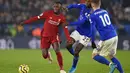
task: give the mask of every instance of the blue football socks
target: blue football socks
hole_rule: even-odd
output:
[[[99,55],[96,55],[93,59],[100,63],[108,65],[111,63],[104,57]]]
[[[74,56],[73,60],[73,64],[72,67],[75,68],[76,68],[79,58],[80,57]]]
[[[110,60],[117,65],[117,68],[120,73],[124,73],[124,72],[120,63],[118,60],[119,59],[117,59],[114,57]]]
[[[74,54],[74,49],[73,48],[69,48],[68,50],[73,56]]]

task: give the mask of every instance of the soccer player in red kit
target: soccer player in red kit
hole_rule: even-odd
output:
[[[45,59],[49,58],[49,54],[48,51],[50,47],[50,45],[52,45],[54,50],[55,50],[57,57],[58,63],[60,67],[60,73],[66,73],[63,68],[63,61],[62,56],[60,50],[59,41],[60,43],[58,28],[60,25],[64,27],[64,31],[68,42],[69,41],[70,41],[69,33],[66,24],[67,26],[67,23],[64,15],[61,13],[62,5],[60,2],[55,2],[53,6],[53,10],[46,11],[39,15],[40,16],[33,17],[28,20],[25,20],[27,21],[21,23],[21,25],[26,24],[28,24],[35,21],[40,20],[38,19],[45,20],[43,28],[43,31],[41,33],[41,44],[42,54]]]

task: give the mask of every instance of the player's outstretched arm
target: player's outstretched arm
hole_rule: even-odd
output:
[[[68,10],[73,9],[71,8],[76,8],[81,9],[85,7],[85,4],[71,4],[67,6]]]
[[[28,24],[36,21],[39,19],[38,16],[34,16],[36,17],[31,17],[31,18],[25,21],[24,20],[24,24]]]
[[[46,12],[43,13],[38,16],[31,17],[31,18],[21,23],[22,24],[29,24],[38,20],[42,19],[46,19],[46,18],[48,14],[47,10]]]
[[[33,22],[38,20],[38,17],[36,16],[34,17],[33,17],[27,20],[20,23],[21,27],[22,26],[25,24],[29,24]]]
[[[81,19],[83,20],[80,20],[73,22],[70,23],[71,26],[75,26],[80,25],[85,23],[86,19]]]
[[[71,9],[74,8],[82,9],[86,7],[84,4],[71,4],[66,7],[62,7],[63,10],[67,12]]]

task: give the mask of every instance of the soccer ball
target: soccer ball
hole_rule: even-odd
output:
[[[29,71],[29,66],[24,64],[23,64],[19,66],[19,71],[18,69],[19,73],[28,73]]]

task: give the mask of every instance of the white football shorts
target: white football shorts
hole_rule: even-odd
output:
[[[97,55],[97,53],[102,56],[104,56],[113,55],[113,57],[116,53],[118,41],[118,36],[117,36],[115,37],[114,37],[110,39],[103,41],[99,41],[98,45],[97,46],[98,49],[94,49],[93,52],[94,53],[96,53]]]
[[[71,37],[76,41],[77,41],[82,44],[86,47],[90,41],[90,38],[86,36],[82,35],[81,36],[77,30],[76,30],[72,32],[70,36]]]

